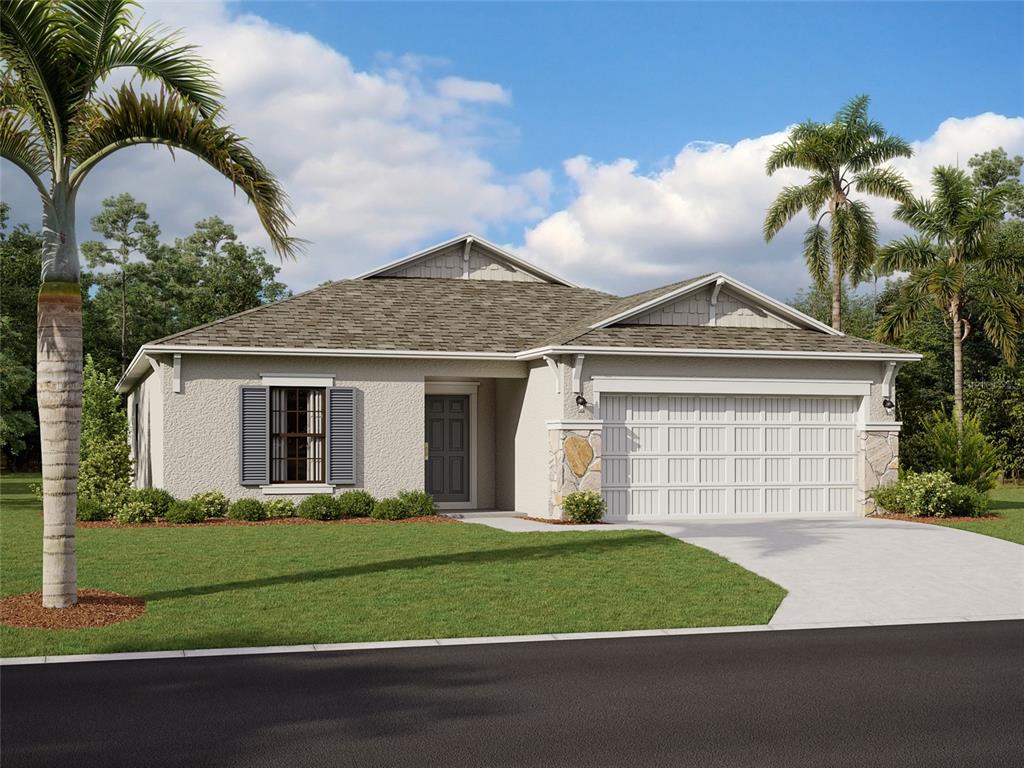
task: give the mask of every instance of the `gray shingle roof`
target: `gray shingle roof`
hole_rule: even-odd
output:
[[[817,330],[729,327],[646,325],[621,325],[592,330],[573,340],[572,346],[617,347],[651,347],[706,350],[802,352],[822,352],[884,354],[893,353],[905,354],[907,350],[898,349],[856,337],[831,335]]]
[[[161,339],[152,344],[222,347],[289,348],[440,352],[514,353],[549,345],[784,351],[807,351],[886,354],[906,352],[854,337],[834,336],[819,331],[695,326],[627,325],[588,330],[593,324],[704,277],[700,276],[622,298],[595,290],[545,283],[423,278],[379,278],[336,281],[271,305],[265,305]]]

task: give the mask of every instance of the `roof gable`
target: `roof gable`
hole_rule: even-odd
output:
[[[606,316],[589,326],[589,331],[621,324],[662,324],[652,322],[657,310],[670,307],[686,297],[709,289],[716,299],[724,288],[728,301],[737,306],[778,321],[778,323],[765,323],[766,327],[799,328],[818,331],[832,335],[844,335],[829,326],[718,271],[684,283],[667,286],[630,297],[639,300],[615,313]]]
[[[357,276],[356,280],[382,277],[459,279],[513,282],[540,282],[573,287],[572,283],[529,262],[475,235],[467,234],[441,243]]]

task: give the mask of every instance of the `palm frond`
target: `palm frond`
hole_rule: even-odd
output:
[[[976,190],[972,182],[964,171],[950,166],[938,166],[932,170],[933,206],[935,214],[946,226],[948,230],[953,230],[964,211],[971,206]]]
[[[820,224],[814,224],[806,230],[803,241],[805,261],[809,272],[816,286],[820,288],[827,288],[829,284],[831,261],[828,230]]]
[[[912,275],[901,284],[895,299],[883,312],[876,326],[874,335],[876,340],[883,343],[897,342],[919,317],[933,305],[933,300],[929,293],[927,281],[920,276]]]
[[[897,136],[889,135],[884,135],[866,143],[858,149],[849,160],[847,164],[851,171],[862,172],[898,157],[910,158],[914,152],[909,143]]]
[[[928,238],[917,236],[905,236],[904,238],[891,242],[879,249],[877,259],[880,270],[885,273],[891,273],[897,271],[908,272],[927,268],[942,258],[941,252]]]
[[[46,193],[41,177],[47,172],[49,165],[47,152],[37,133],[23,115],[13,111],[0,111],[0,156],[16,165],[26,173],[41,194]]]
[[[62,45],[62,30],[58,21],[58,9],[50,3],[24,0],[18,2],[0,2],[0,56],[9,67],[8,80],[17,82],[23,97],[29,103],[53,158],[60,157],[65,137],[64,130],[64,118],[67,112],[64,85],[67,79],[67,55]]]
[[[766,241],[770,241],[803,207],[807,193],[806,186],[787,186],[782,189],[767,211],[763,227],[763,234]]]
[[[971,319],[980,324],[983,332],[992,344],[996,347],[1011,366],[1016,364],[1019,344],[1021,336],[1021,323],[1024,318],[1024,299],[1010,287],[996,280],[990,280],[983,286],[975,287],[970,291],[965,309]]]
[[[834,122],[847,126],[857,125],[857,123],[866,121],[867,117],[867,112],[870,102],[870,97],[865,94],[861,94],[853,97],[840,108],[835,115]]]
[[[832,265],[832,269],[843,275],[848,274],[856,249],[857,238],[855,221],[847,205],[840,205],[833,213],[831,220],[831,235],[830,242]]]
[[[124,85],[111,96],[98,100],[81,124],[69,151],[77,165],[70,179],[77,188],[95,164],[122,148],[144,144],[164,145],[190,152],[211,166],[245,193],[254,206],[274,249],[282,256],[295,256],[302,242],[288,234],[292,223],[287,196],[277,179],[252,152],[245,140],[230,128],[202,115],[197,106],[170,92],[164,91],[157,95],[139,94]]]
[[[946,223],[936,210],[932,201],[922,198],[911,198],[897,206],[893,214],[896,219],[916,230],[921,234],[930,238],[942,241],[949,240],[949,231]]]
[[[849,213],[854,229],[854,247],[847,266],[846,272],[855,286],[869,277],[877,256],[877,225],[873,215],[868,205],[861,201],[849,201]]]
[[[824,174],[814,174],[804,188],[806,193],[804,202],[809,215],[813,220],[817,220],[822,210],[829,201],[834,192],[832,176]]]
[[[62,4],[64,12],[61,17],[66,43],[80,64],[79,73],[84,80],[83,96],[91,90],[92,84],[102,76],[101,63],[118,37],[130,28],[132,11],[139,4],[131,0],[63,0]]]
[[[867,169],[856,174],[854,178],[854,184],[857,191],[866,193],[877,197],[889,199],[902,203],[907,203],[911,201],[911,187],[901,174],[889,167],[878,167]]]

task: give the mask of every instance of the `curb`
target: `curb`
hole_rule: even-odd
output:
[[[311,653],[393,649],[417,647],[432,647],[583,640],[595,640],[736,633],[741,632],[762,632],[933,624],[1024,620],[1023,613],[988,616],[919,618],[885,621],[848,621],[797,623],[773,623],[758,625],[568,633],[385,641],[310,644],[301,645],[132,652],[0,658],[0,666],[21,666],[43,664],[196,658],[205,657],[248,656],[290,653]]]

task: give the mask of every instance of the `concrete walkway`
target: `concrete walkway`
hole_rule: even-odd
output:
[[[1024,546],[987,536],[934,525],[867,518],[766,520],[760,519],[704,520],[657,523],[634,523],[588,526],[555,526],[513,517],[476,517],[466,514],[462,520],[514,532],[642,529],[655,530],[715,552],[785,588],[789,593],[770,623],[775,626],[819,624],[840,626],[852,623],[884,623],[934,620],[949,621],[1002,617],[1024,617]]]

